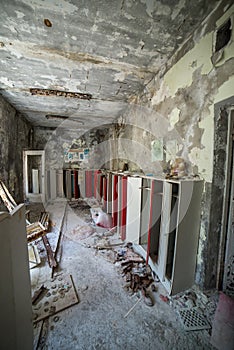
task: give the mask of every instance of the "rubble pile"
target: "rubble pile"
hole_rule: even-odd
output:
[[[191,309],[196,308],[199,312],[205,316],[210,325],[212,325],[218,301],[219,296],[217,290],[216,292],[212,291],[203,292],[194,286],[194,287],[184,292],[176,294],[176,295],[168,298],[168,301],[171,306],[177,310],[184,308]]]
[[[122,276],[126,282],[124,287],[126,291],[128,291],[131,295],[135,293],[141,293],[143,297],[145,303],[149,306],[154,306],[154,300],[149,290],[149,288],[154,281],[152,276],[152,272],[149,266],[145,264],[144,259],[134,252],[129,242],[125,247],[117,250],[116,260],[116,264],[120,269]]]

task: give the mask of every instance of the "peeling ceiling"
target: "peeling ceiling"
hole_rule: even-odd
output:
[[[62,122],[60,118],[46,118],[46,115],[62,115],[77,119],[84,128],[110,123],[123,114],[131,98],[144,91],[144,85],[154,76],[218,3],[218,1],[202,0],[191,1],[186,0],[74,0],[0,0],[0,93],[35,126],[56,127]],[[41,95],[31,94],[30,89],[36,88],[72,92],[93,95],[90,100],[54,95]]]

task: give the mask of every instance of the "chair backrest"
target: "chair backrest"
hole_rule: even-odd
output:
[[[16,209],[17,205],[15,201],[2,181],[0,179],[0,197],[2,200],[4,204],[7,208],[10,213],[15,207]]]

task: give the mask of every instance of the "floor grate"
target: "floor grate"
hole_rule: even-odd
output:
[[[188,331],[196,330],[207,329],[211,328],[205,317],[198,311],[198,308],[193,308],[189,309],[185,308],[179,310],[179,316],[181,321],[183,325],[185,330]]]

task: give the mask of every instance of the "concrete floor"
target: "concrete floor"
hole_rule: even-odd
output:
[[[158,292],[153,293],[155,303],[153,307],[146,306],[142,298],[136,295],[130,296],[124,288],[124,282],[116,266],[90,246],[95,239],[95,234],[88,230],[88,236],[80,235],[79,227],[90,226],[90,217],[88,211],[73,209],[67,205],[59,253],[60,261],[57,273],[71,274],[79,299],[79,303],[57,314],[57,319],[52,316],[45,320],[42,326],[40,340],[34,349],[65,350],[113,350],[122,349],[129,350],[133,349],[146,350],[176,349],[180,350],[209,349],[214,349],[210,342],[210,336],[207,330],[185,332],[173,307],[159,299],[159,293],[166,295],[165,291],[160,283],[157,283]],[[32,289],[39,288],[42,282],[50,278],[51,271],[43,258],[41,266],[31,270]],[[61,218],[59,219],[59,212],[63,213],[65,202],[54,202],[54,206],[57,217],[56,225],[61,225]],[[138,300],[139,302],[126,318],[127,313]],[[40,331],[35,326],[35,334]]]

